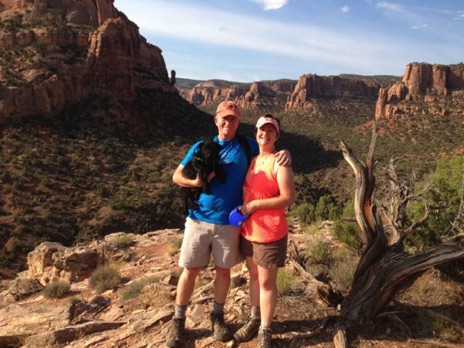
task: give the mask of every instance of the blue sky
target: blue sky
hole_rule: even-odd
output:
[[[393,75],[402,76],[406,65],[412,62],[421,62],[443,64],[456,64],[464,61],[464,0],[415,0],[399,1],[353,0],[349,1],[329,0],[115,0],[114,5],[140,27],[141,34],[151,43],[162,49],[168,71],[175,69],[178,77],[203,80],[218,79],[241,82],[249,82],[284,78],[297,79],[303,74],[334,75],[345,73],[368,75]]]

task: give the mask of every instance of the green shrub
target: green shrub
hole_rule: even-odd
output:
[[[43,290],[43,293],[44,297],[49,298],[61,298],[65,296],[69,291],[70,290],[70,286],[69,282],[61,280],[57,280],[48,284]]]
[[[448,342],[462,342],[462,335],[460,331],[454,324],[455,323],[445,318],[447,317],[441,317],[434,315],[430,315],[430,311],[429,313],[425,313],[419,317],[418,321],[418,325],[421,325],[425,329],[431,332],[433,332],[435,337],[445,340]]]
[[[111,244],[117,249],[126,249],[131,246],[134,245],[135,241],[133,236],[131,235],[124,234],[124,235],[119,236],[113,240],[111,240]]]
[[[353,279],[354,273],[356,269],[358,262],[358,257],[352,254],[343,254],[343,255],[336,257],[332,260],[331,266],[329,270],[329,275],[330,277],[336,285],[337,289],[343,292],[348,292],[351,286]]]
[[[289,294],[290,290],[295,278],[295,276],[292,272],[287,269],[283,268],[279,268],[276,281],[277,285],[278,296],[284,296]]]
[[[362,250],[363,246],[363,242],[358,231],[358,227],[357,223],[348,222],[340,220],[337,220],[334,227],[333,231],[336,236],[339,240],[345,244],[352,250],[358,252]]]
[[[140,302],[147,307],[153,307],[157,308],[162,307],[169,303],[172,303],[173,299],[171,290],[169,286],[164,285],[161,283],[157,283],[153,284],[150,284],[142,288],[140,296]]]
[[[89,280],[89,286],[93,289],[98,293],[102,293],[108,290],[114,289],[121,282],[121,278],[119,270],[113,266],[105,265],[97,268],[92,274]]]
[[[151,277],[144,278],[136,281],[128,285],[128,286],[121,294],[121,299],[123,300],[127,300],[138,297],[142,291],[143,288],[148,285],[154,283],[158,282],[161,278],[154,276],[149,276]]]
[[[340,217],[342,212],[342,208],[337,205],[333,197],[329,195],[324,195],[320,197],[314,212],[316,219],[323,220],[334,220]]]
[[[307,249],[314,260],[318,263],[327,263],[331,258],[331,253],[329,244],[325,242],[318,240],[312,240],[308,241],[308,247]]]
[[[456,220],[461,208],[461,201],[463,186],[464,156],[457,155],[452,157],[445,157],[440,159],[437,164],[437,168],[430,178],[431,184],[431,188],[425,195],[426,201],[422,201],[412,202],[408,207],[407,213],[409,221],[416,220],[424,214],[426,202],[432,208],[429,216],[425,223],[416,228],[413,233],[409,233],[405,241],[406,245],[412,249],[418,250],[422,250],[430,246],[441,242],[443,237],[457,234],[463,227],[463,218]],[[424,186],[428,186],[428,179],[418,184]]]
[[[296,208],[292,210],[292,214],[296,215],[301,223],[305,225],[309,225],[310,224],[316,220],[315,213],[315,209],[314,205],[304,202],[296,207]]]
[[[180,249],[182,244],[182,238],[178,238],[180,239],[177,239],[170,245],[169,250],[169,255],[172,256],[179,252]]]

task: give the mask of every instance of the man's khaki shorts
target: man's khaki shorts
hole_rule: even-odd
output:
[[[244,259],[239,252],[239,246],[240,228],[229,225],[218,225],[187,218],[185,225],[184,235],[179,258],[179,266],[187,268],[191,268],[202,267],[208,265],[212,254],[214,258],[215,265],[222,268],[231,268]]]
[[[287,245],[288,235],[276,241],[267,243],[262,243],[252,242],[242,237],[240,239],[240,248],[241,254],[245,257],[252,257],[255,264],[261,267],[266,268],[273,268],[284,267],[286,258],[287,249]]]

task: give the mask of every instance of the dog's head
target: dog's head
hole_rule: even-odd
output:
[[[187,164],[185,169],[184,167],[184,174],[186,177],[193,178],[195,174],[191,172],[193,171],[197,174],[199,173],[205,175],[210,173],[217,168],[217,164],[220,158],[219,153],[222,147],[217,143],[213,141],[205,141],[200,145],[191,161]]]
[[[217,162],[219,159],[219,153],[221,149],[221,146],[217,143],[213,141],[205,141],[200,147],[199,151],[198,156],[199,157],[203,160],[210,163]]]

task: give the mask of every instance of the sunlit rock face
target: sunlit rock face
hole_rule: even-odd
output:
[[[376,119],[380,119],[384,118],[391,119],[395,118],[403,114],[419,114],[446,115],[450,113],[463,113],[461,109],[464,104],[464,66],[460,65],[436,65],[420,63],[407,64],[402,80],[386,88],[382,88],[379,93],[379,97],[376,106]]]

